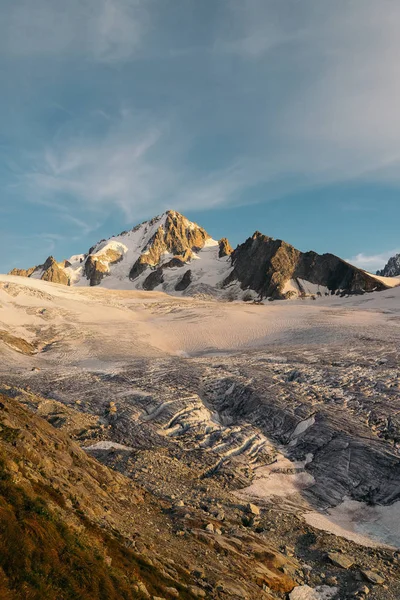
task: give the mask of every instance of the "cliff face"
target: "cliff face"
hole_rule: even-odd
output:
[[[242,289],[250,288],[263,297],[280,297],[282,289],[287,280],[291,278],[295,269],[300,253],[291,246],[280,240],[275,240],[255,231],[253,236],[247,239],[245,243],[238,246],[231,256],[233,270],[223,284],[227,285],[236,280],[241,284]]]
[[[35,266],[28,269],[23,269],[15,268],[11,270],[8,274],[10,275],[26,277],[30,277],[36,270],[39,267]]]
[[[377,276],[390,277],[395,277],[400,275],[400,254],[396,254],[395,256],[391,257],[383,269],[377,272]]]
[[[14,269],[8,274],[13,275],[27,277],[36,277],[45,281],[65,285],[70,285],[70,279],[64,269],[69,265],[68,261],[64,261],[61,263],[57,263],[53,256],[49,256],[43,265],[41,265],[27,269]]]
[[[172,254],[173,258],[161,267],[162,269],[177,266],[182,266],[191,260],[193,252],[197,252],[203,248],[206,242],[210,237],[205,230],[197,225],[190,222],[182,215],[174,211],[167,211],[164,223],[160,225],[143,250],[141,254],[130,270],[129,277],[132,281],[137,278],[149,268],[159,266],[162,260],[163,254]],[[152,283],[157,285],[162,282],[162,275],[158,274],[157,276],[147,277],[145,289],[153,289]]]
[[[63,267],[58,264],[53,257],[49,257],[43,266],[43,272],[41,276],[42,280],[54,283],[65,285],[70,285],[70,281],[68,276]]]
[[[218,243],[219,245],[219,256],[220,258],[231,255],[233,251],[233,249],[230,244],[227,238],[221,238]]]
[[[257,232],[244,243],[238,246],[231,256],[233,269],[223,284],[228,285],[234,281],[238,281],[243,289],[249,288],[255,291],[262,297],[285,298],[285,289],[290,282],[294,282],[301,294],[302,286],[298,280],[304,280],[312,284],[326,288],[332,293],[339,291],[343,293],[359,293],[387,289],[384,284],[365,272],[347,263],[341,259],[331,254],[318,255],[314,252],[303,253],[281,240],[272,239]]]
[[[91,286],[99,285],[104,277],[109,273],[111,265],[114,265],[121,261],[123,257],[122,253],[112,249],[108,249],[103,253],[96,256],[89,254],[84,264],[84,271],[86,276],[89,281]]]
[[[300,253],[300,258],[296,267],[294,275],[297,278],[305,279],[313,283],[327,287],[332,293],[339,290],[347,293],[355,293],[377,291],[381,291],[387,288],[385,285],[364,271],[353,266],[334,255],[330,254],[319,255],[314,252]]]

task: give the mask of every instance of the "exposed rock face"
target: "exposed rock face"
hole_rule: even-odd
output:
[[[63,269],[58,264],[51,255],[46,261],[43,267],[43,273],[41,277],[42,280],[54,283],[65,285],[70,285],[70,280],[68,276]]]
[[[69,277],[63,269],[69,265],[68,261],[64,261],[61,263],[57,263],[53,256],[49,256],[43,265],[32,267],[26,270],[22,269],[14,269],[8,274],[17,276],[30,277],[37,273],[41,273],[40,279],[50,282],[65,285],[70,285],[70,281]]]
[[[38,268],[39,267],[35,266],[28,269],[21,269],[15,268],[11,270],[8,274],[10,275],[26,277],[30,277]]]
[[[395,277],[400,275],[400,253],[390,258],[388,262],[382,270],[376,272],[378,276],[389,277]]]
[[[385,285],[363,271],[330,254],[319,255],[314,252],[303,253],[281,240],[276,240],[257,232],[237,248],[231,255],[233,270],[223,283],[226,285],[236,280],[240,282],[242,289],[250,288],[256,291],[262,297],[283,298],[285,284],[296,279],[306,280],[311,283],[326,287],[332,292],[339,290],[345,293],[360,293],[360,292],[386,289]]]
[[[164,282],[163,273],[163,272],[162,268],[158,268],[150,273],[150,274],[145,280],[143,284],[143,289],[148,291],[152,290],[156,287]]]
[[[192,281],[192,275],[191,270],[187,270],[184,274],[181,280],[176,284],[175,289],[177,291],[182,291],[186,289],[190,284]]]
[[[225,256],[229,256],[232,254],[233,250],[227,238],[221,238],[218,243],[219,243],[219,258],[221,258]]]
[[[142,253],[131,269],[129,276],[132,281],[143,273],[149,266],[152,267],[159,265],[163,254],[168,253],[173,254],[175,258],[184,263],[190,260],[193,251],[197,251],[203,248],[206,242],[210,237],[205,230],[197,225],[190,222],[180,214],[174,211],[167,211],[164,225],[160,225],[157,230],[144,249]],[[165,266],[178,266],[176,265],[170,265],[171,262]]]
[[[90,282],[91,286],[99,285],[104,277],[109,273],[110,265],[117,264],[122,258],[122,254],[115,250],[111,249],[107,249],[103,254],[97,255],[89,255],[86,260],[84,269],[87,278]]]
[[[227,239],[213,240],[205,230],[176,211],[170,210],[158,216],[116,236],[103,240],[92,246],[87,254],[80,254],[58,263],[50,256],[44,265],[26,270],[14,269],[11,274],[44,279],[53,282],[68,285],[77,283],[94,286],[103,284],[110,288],[119,289],[133,288],[151,290],[160,285],[165,292],[175,291],[193,295],[200,293],[232,300],[263,298],[280,299],[336,293],[342,295],[384,290],[389,287],[377,278],[331,254],[320,255],[312,251],[303,253],[284,241],[274,239],[257,232],[233,251]],[[182,275],[179,270],[189,264],[191,268]],[[249,290],[246,297],[241,290]]]

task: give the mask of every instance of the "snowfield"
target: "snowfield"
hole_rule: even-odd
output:
[[[73,338],[73,353],[76,361],[97,358],[108,362],[129,357],[157,355],[161,353],[190,356],[206,353],[215,353],[261,348],[267,345],[284,343],[335,344],[362,332],[382,336],[386,327],[389,337],[397,333],[400,322],[400,287],[382,292],[344,298],[333,296],[300,300],[267,302],[263,304],[236,302],[226,303],[209,298],[205,299],[173,297],[162,292],[151,292],[69,287],[48,283],[37,279],[0,275],[1,327],[30,341],[46,333],[57,340],[57,346],[68,345]]]

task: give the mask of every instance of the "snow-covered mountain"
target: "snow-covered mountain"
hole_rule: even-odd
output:
[[[383,269],[377,272],[377,276],[388,277],[396,277],[400,275],[400,254],[396,254],[395,256],[391,257]]]
[[[51,256],[44,264],[27,270],[15,269],[10,273],[57,283],[78,286],[101,286],[113,289],[126,289],[161,290],[168,293],[194,295],[201,293],[209,294],[231,300],[265,298],[279,299],[310,295],[322,295],[332,293],[359,293],[387,289],[389,283],[351,265],[331,254],[318,255],[314,252],[303,253],[281,240],[276,240],[257,232],[233,251],[227,239],[213,240],[205,230],[176,211],[169,210],[158,216],[116,236],[101,241],[91,247],[87,253],[75,255],[59,263]]]
[[[32,278],[50,280],[59,283],[81,286],[90,286],[101,285],[108,288],[121,289],[138,289],[151,290],[158,288],[168,292],[182,292],[190,287],[190,293],[213,292],[225,279],[231,270],[229,258],[232,249],[225,238],[219,241],[213,240],[205,230],[176,211],[168,211],[158,216],[116,236],[101,241],[92,246],[87,253],[74,255],[58,264],[53,257],[49,257],[44,264],[27,270],[14,269],[11,274],[28,276]]]

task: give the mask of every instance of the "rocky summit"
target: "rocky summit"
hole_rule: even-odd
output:
[[[390,258],[387,263],[383,269],[377,272],[377,276],[390,277],[395,277],[400,275],[400,254],[396,254],[396,255]]]
[[[301,252],[284,241],[274,239],[257,232],[234,250],[226,238],[215,240],[200,226],[190,221],[178,212],[170,210],[161,215],[106,240],[102,240],[91,247],[87,253],[75,255],[59,263],[51,256],[42,265],[26,269],[13,269],[10,274],[28,277],[65,285],[78,286],[101,286],[114,289],[135,289],[164,291],[171,294],[195,295],[204,294],[228,300],[240,300],[287,299],[295,297],[356,294],[387,289],[390,284],[354,266],[331,254],[320,255],[314,252]]]

